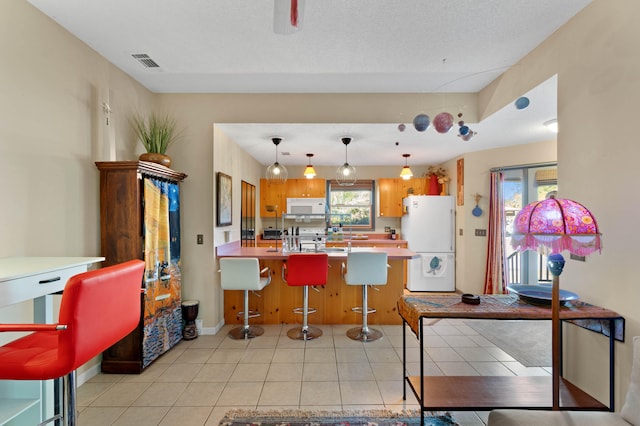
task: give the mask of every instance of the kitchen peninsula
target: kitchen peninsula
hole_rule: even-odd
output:
[[[288,257],[289,253],[262,247],[241,247],[239,242],[232,242],[216,247],[216,257],[254,257],[259,259],[261,268],[269,267],[272,278],[271,283],[261,291],[260,297],[250,293],[249,304],[252,310],[257,310],[263,315],[251,321],[257,324],[293,324],[301,322],[301,316],[293,313],[292,309],[302,305],[302,290],[298,287],[289,287],[282,278],[282,266]],[[346,249],[328,248],[329,266],[327,285],[309,293],[309,306],[316,308],[317,312],[309,316],[309,323],[314,324],[361,324],[361,316],[350,309],[362,304],[362,294],[360,286],[347,286],[342,277],[342,271],[348,255]],[[369,306],[378,310],[375,314],[369,316],[369,324],[401,324],[402,320],[397,311],[397,300],[404,294],[405,274],[405,261],[418,255],[404,247],[390,247],[354,247],[350,250],[383,251],[387,253],[389,266],[387,284],[383,286],[375,286],[376,291],[369,291]],[[226,324],[240,324],[243,320],[237,317],[237,313],[243,307],[243,294],[239,291],[224,291],[224,315]]]

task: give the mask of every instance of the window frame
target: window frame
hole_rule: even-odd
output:
[[[370,203],[368,206],[370,214],[370,223],[367,225],[347,225],[348,230],[367,231],[371,231],[375,230],[375,222],[376,212],[375,208],[376,204],[376,183],[374,179],[360,179],[356,181],[354,185],[348,186],[342,186],[336,181],[338,180],[327,180],[327,186],[326,190],[327,196],[327,211],[329,212],[328,225],[332,227],[339,226],[341,222],[332,220],[333,219],[331,199],[332,199],[332,192],[336,192],[340,191],[344,192],[353,191],[366,191],[370,192]]]

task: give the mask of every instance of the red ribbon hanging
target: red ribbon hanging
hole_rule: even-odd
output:
[[[290,21],[292,26],[297,27],[298,25],[298,1],[296,0],[291,0],[291,1]]]

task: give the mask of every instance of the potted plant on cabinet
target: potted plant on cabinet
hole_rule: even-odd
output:
[[[138,138],[147,152],[140,155],[139,160],[154,162],[170,168],[171,162],[171,158],[166,155],[167,148],[181,137],[181,132],[176,131],[176,122],[168,114],[162,115],[152,113],[146,118],[136,114],[132,120],[132,125]]]

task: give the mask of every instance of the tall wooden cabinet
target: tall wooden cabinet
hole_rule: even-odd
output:
[[[177,343],[182,337],[180,253],[180,234],[179,183],[186,178],[185,174],[154,163],[139,161],[118,161],[114,162],[95,162],[100,172],[100,214],[101,250],[106,266],[134,259],[143,259],[146,264],[142,287],[145,291],[141,296],[142,313],[139,326],[126,337],[103,353],[102,371],[108,373],[139,373],[153,361]]]

